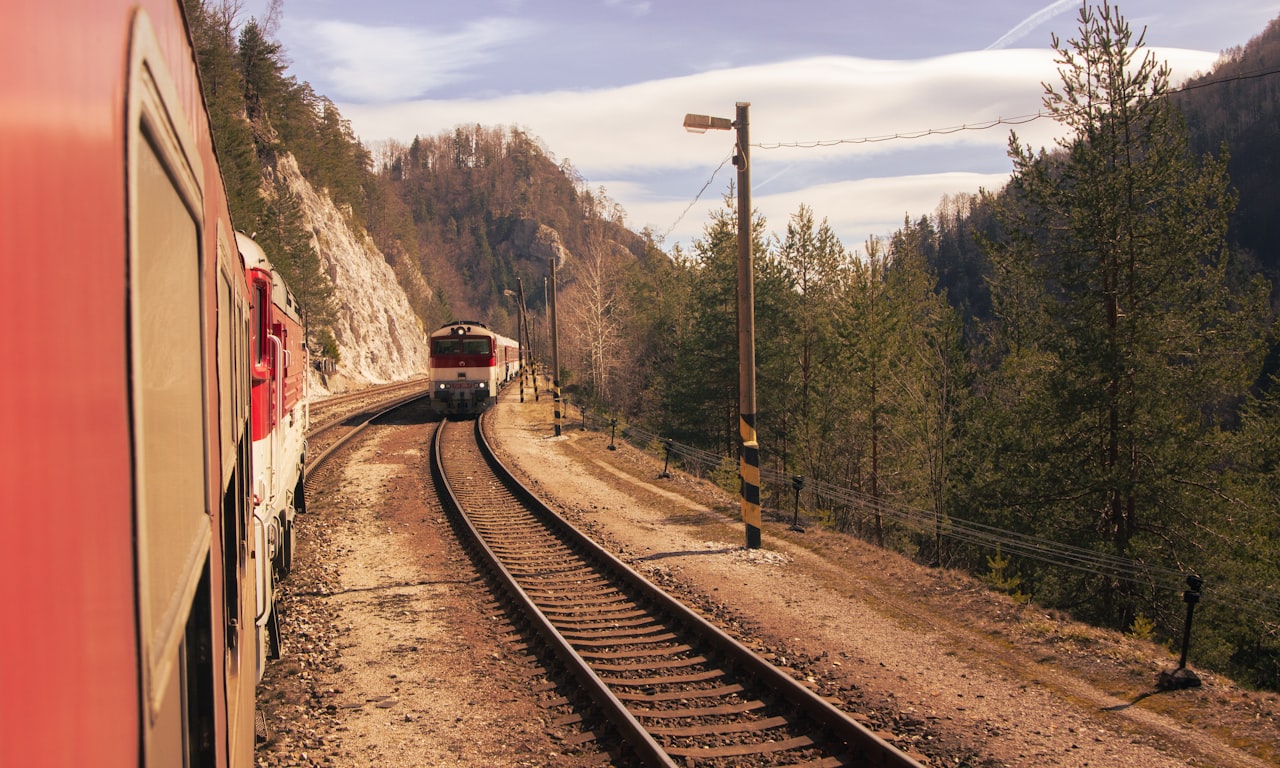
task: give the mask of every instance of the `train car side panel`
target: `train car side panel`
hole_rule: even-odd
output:
[[[17,30],[0,50],[0,240],[6,275],[0,283],[0,310],[5,358],[36,370],[32,374],[0,378],[0,498],[4,506],[4,535],[0,537],[0,604],[10,619],[0,637],[0,758],[3,765],[137,765],[137,717],[119,703],[136,697],[129,435],[122,297],[125,293],[123,144],[119,78],[127,59],[127,15],[118,7],[83,7],[77,25],[38,2],[18,2],[0,12],[6,29]],[[109,720],[76,721],[86,708],[124,709]],[[75,511],[72,524],[54,512]],[[81,648],[86,637],[96,638],[91,648]]]
[[[234,756],[254,754],[253,718],[257,677],[250,660],[257,656],[249,650],[251,636],[247,633],[257,600],[249,544],[251,505],[250,483],[252,449],[251,441],[249,325],[250,312],[245,269],[230,229],[218,233],[218,371],[223,490],[218,531],[221,538],[220,557],[214,560],[214,582],[222,585],[222,624],[214,627],[214,647],[223,649],[222,680],[214,682],[218,690],[225,690],[228,755]]]
[[[230,605],[255,597],[237,569],[251,558],[234,518],[247,507],[249,451],[226,443],[247,430],[248,397],[219,376],[244,366],[217,356],[245,344],[247,301],[242,266],[224,262],[226,281],[217,279],[217,241],[230,233],[230,222],[181,4],[175,0],[67,0],[51,4],[18,1],[0,7],[0,21],[15,33],[0,56],[0,188],[0,250],[6,258],[6,279],[0,282],[0,320],[16,374],[0,379],[0,501],[6,510],[0,544],[0,608],[12,620],[0,639],[0,765],[84,766],[252,765],[253,676],[244,686],[237,660],[245,645]]]

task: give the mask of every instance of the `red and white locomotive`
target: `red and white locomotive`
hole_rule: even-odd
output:
[[[238,248],[245,262],[251,305],[250,332],[252,341],[250,350],[253,484],[251,488],[253,507],[253,532],[256,550],[267,554],[255,561],[257,603],[255,617],[260,636],[258,645],[261,652],[271,656],[279,655],[279,619],[274,607],[275,577],[285,577],[291,569],[295,544],[295,514],[305,506],[304,487],[305,436],[309,425],[307,391],[309,362],[300,307],[260,246],[243,233],[236,233]],[[258,678],[265,659],[260,656]]]
[[[0,249],[6,269],[0,284],[0,322],[7,373],[0,380],[0,609],[0,766],[253,766],[254,698],[272,618],[271,570],[287,570],[293,508],[300,507],[301,434],[306,425],[302,331],[287,294],[261,254],[234,233],[182,5],[178,0],[21,0],[0,5],[0,23],[15,32],[0,50]]]
[[[438,414],[476,414],[488,407],[494,400],[503,384],[519,373],[521,362],[520,347],[516,341],[495,333],[482,323],[473,321],[453,321],[442,326],[429,335],[430,353],[429,374],[432,410]]]

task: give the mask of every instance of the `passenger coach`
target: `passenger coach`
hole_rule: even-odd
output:
[[[271,580],[287,566],[289,510],[299,506],[300,434],[306,415],[298,411],[305,364],[301,327],[264,255],[234,231],[182,3],[177,0],[23,0],[0,3],[0,24],[11,33],[0,53],[0,248],[6,271],[0,283],[0,318],[6,374],[0,378],[0,736],[0,766],[127,768],[253,768],[255,693],[273,610]]]

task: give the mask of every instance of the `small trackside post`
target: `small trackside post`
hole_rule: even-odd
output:
[[[1179,667],[1171,672],[1165,671],[1161,672],[1157,681],[1157,687],[1163,690],[1171,690],[1200,687],[1202,683],[1199,677],[1193,671],[1186,668],[1189,649],[1194,608],[1202,595],[1203,579],[1197,575],[1191,574],[1186,577],[1187,590],[1183,592],[1183,599],[1187,606]]]
[[[805,485],[805,478],[801,475],[792,475],[791,481],[795,496],[795,501],[793,509],[793,521],[790,527],[790,530],[803,533],[804,529],[798,525],[798,507],[800,495]]]

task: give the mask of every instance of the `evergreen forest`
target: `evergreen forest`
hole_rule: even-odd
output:
[[[1075,37],[1052,41],[1062,80],[1044,85],[1043,108],[1067,130],[1056,146],[1038,150],[1009,136],[1010,181],[1004,189],[947,197],[934,212],[906,216],[896,233],[842,244],[818,211],[804,205],[779,224],[750,211],[755,259],[757,416],[762,468],[806,478],[806,517],[907,554],[930,566],[967,569],[1010,593],[1096,624],[1179,644],[1189,575],[1203,580],[1191,661],[1254,686],[1280,690],[1280,342],[1276,334],[1280,258],[1280,202],[1272,189],[1280,154],[1280,20],[1242,47],[1226,51],[1212,73],[1178,85],[1114,7],[1082,5]],[[234,3],[186,0],[234,219],[277,259],[314,321],[319,347],[333,295],[290,194],[275,183],[274,162],[286,151],[378,242],[427,328],[453,318],[480,319],[515,337],[517,305],[506,292],[519,285],[526,296],[535,353],[546,359],[545,281],[549,257],[557,262],[561,377],[575,400],[648,433],[736,462],[738,427],[736,304],[737,212],[733,189],[690,247],[667,252],[651,233],[627,231],[623,210],[520,128],[472,125],[371,150],[361,143],[332,103],[289,76],[269,19],[237,22]],[[790,487],[766,487],[766,507],[790,513]]]

